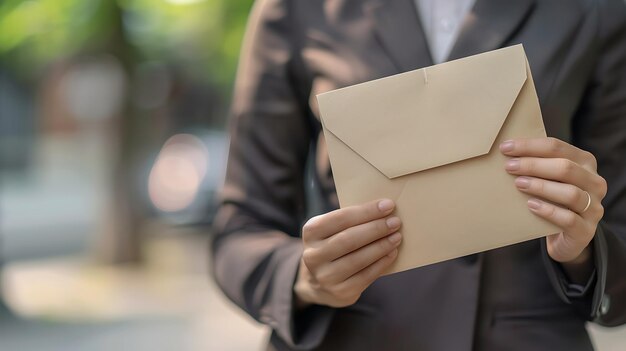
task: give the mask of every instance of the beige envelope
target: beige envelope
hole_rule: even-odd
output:
[[[397,202],[396,214],[402,219],[403,241],[396,262],[387,273],[397,272],[560,232],[558,227],[532,214],[527,207],[527,196],[516,189],[513,176],[503,169],[507,159],[497,148],[502,141],[514,138],[542,137],[546,135],[530,69],[522,45],[517,45],[324,93],[317,96],[325,138],[341,208],[380,198],[391,198]]]

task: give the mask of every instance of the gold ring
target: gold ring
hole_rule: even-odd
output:
[[[584,191],[588,198],[588,201],[586,207],[580,212],[581,214],[588,210],[589,206],[590,208],[591,202],[591,198],[590,194],[586,191]]]

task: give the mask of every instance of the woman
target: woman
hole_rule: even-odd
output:
[[[626,323],[626,88],[626,7],[622,0],[572,1],[565,0],[471,1],[368,0],[313,1],[268,0],[257,2],[251,16],[236,85],[231,123],[231,147],[227,176],[212,249],[214,276],[226,295],[256,319],[273,329],[269,350],[593,350],[583,324],[588,320],[610,326]],[[502,170],[516,176],[517,189],[532,196],[528,210],[561,227],[563,233],[380,278],[380,274],[395,258],[402,239],[401,221],[392,215],[395,204],[387,198],[339,210],[314,95],[325,91],[518,43],[523,43],[533,74],[549,138],[507,141],[499,147],[510,159]],[[306,172],[308,158],[319,188],[323,214],[308,220]]]

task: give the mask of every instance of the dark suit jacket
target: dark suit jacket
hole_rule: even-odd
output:
[[[294,314],[292,288],[301,255],[300,230],[311,210],[306,199],[314,195],[305,182],[308,163],[319,191],[323,212],[336,208],[337,201],[314,96],[321,92],[433,64],[412,0],[258,0],[250,18],[232,106],[230,155],[223,200],[216,223],[212,251],[212,266],[215,278],[227,296],[253,317],[273,329],[269,348],[280,350],[570,350],[592,350],[592,346],[583,324],[588,320],[610,326],[626,323],[626,7],[622,0],[478,0],[466,21],[449,59],[458,58],[522,42],[530,62],[548,134],[590,151],[598,158],[599,173],[607,179],[610,188],[604,202],[606,212],[593,241],[595,274],[583,290],[569,284],[559,265],[548,258],[544,240],[534,240],[381,278],[365,291],[356,305],[339,309],[316,306]]]

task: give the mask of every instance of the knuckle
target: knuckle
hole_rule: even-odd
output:
[[[576,215],[572,212],[567,212],[564,216],[563,220],[563,224],[565,228],[573,228],[576,224]]]
[[[564,179],[565,178],[566,178],[570,175],[574,168],[574,163],[571,161],[567,159],[559,159],[558,172],[557,172],[560,177]]]
[[[302,259],[309,270],[311,270],[319,264],[319,256],[317,250],[318,249],[311,248],[307,248],[303,250]]]
[[[566,192],[565,199],[568,204],[573,205],[577,204],[581,202],[583,198],[583,192],[577,188],[573,186],[570,186]],[[585,201],[586,199],[586,194],[585,196]],[[572,207],[574,206],[569,206]]]
[[[562,253],[563,249],[559,246],[555,245],[549,245],[548,244],[547,249],[549,256],[556,260],[563,260],[568,256],[566,256]]]
[[[603,177],[597,175],[596,180],[597,187],[600,193],[602,198],[604,198],[604,196],[606,196],[608,189],[608,185],[606,181]]]
[[[598,207],[597,216],[597,220],[600,221],[604,216],[605,210],[604,206],[600,205]]]
[[[555,154],[557,154],[561,151],[562,147],[562,141],[554,137],[548,137],[547,140],[548,147],[551,152]]]
[[[553,219],[556,219],[557,212],[556,210],[556,206],[547,204],[544,204],[544,207],[546,207],[545,213],[546,217]]]
[[[592,206],[593,211],[594,219],[595,220],[598,222],[603,218],[605,210],[603,206],[602,205]]]
[[[583,151],[584,158],[587,160],[588,160],[589,164],[593,166],[594,169],[597,168],[597,160],[595,156],[595,155],[588,151]]]
[[[303,231],[303,239],[306,238],[310,238],[311,235],[316,232],[320,229],[321,223],[323,220],[322,215],[318,215],[309,219],[303,226],[302,233]]]

